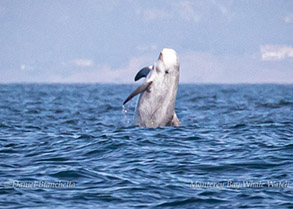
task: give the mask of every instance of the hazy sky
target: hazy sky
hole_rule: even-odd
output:
[[[221,1],[211,0],[157,0],[153,1],[133,0],[6,0],[0,0],[0,83],[23,82],[68,83],[74,82],[107,83],[133,83],[133,78],[138,70],[155,62],[162,48],[172,48],[177,51],[181,65],[181,73],[180,82],[197,83],[293,83],[293,0],[225,0]]]

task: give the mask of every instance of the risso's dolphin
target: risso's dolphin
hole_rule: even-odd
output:
[[[124,102],[123,105],[125,104],[135,96],[140,94],[136,109],[134,121],[135,125],[149,127],[177,126],[180,126],[181,124],[174,110],[179,80],[179,62],[178,57],[175,51],[171,49],[164,48],[160,53],[159,59],[155,62],[153,66],[146,67],[140,70],[135,77],[135,81],[136,81],[143,77],[146,77],[145,82],[131,93]]]

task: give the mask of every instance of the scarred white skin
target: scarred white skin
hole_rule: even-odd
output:
[[[174,110],[179,80],[179,62],[178,57],[175,51],[171,49],[164,48],[161,52],[159,57],[152,67],[150,72],[146,78],[145,83],[151,83],[147,89],[141,93],[137,104],[134,122],[136,125],[150,127],[175,126],[180,126],[181,124]]]

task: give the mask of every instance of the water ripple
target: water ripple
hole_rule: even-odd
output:
[[[180,85],[176,105],[176,112],[184,126],[178,127],[152,128],[137,127],[132,124],[136,101],[132,101],[122,110],[122,101],[135,86],[129,85],[59,85],[15,84],[13,85],[0,85],[0,205],[6,208],[45,208],[50,207],[73,208],[93,208],[97,205],[102,208],[143,208],[266,208],[292,208],[293,188],[292,176],[293,172],[293,123],[293,85]]]

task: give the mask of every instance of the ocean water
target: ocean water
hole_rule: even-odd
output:
[[[54,85],[32,84],[0,85],[0,208],[156,208],[293,208],[293,85],[179,85],[176,105],[176,112],[183,125],[179,127],[151,128],[137,127],[132,124],[133,120],[136,98],[123,108],[121,104],[136,86],[132,85]]]

